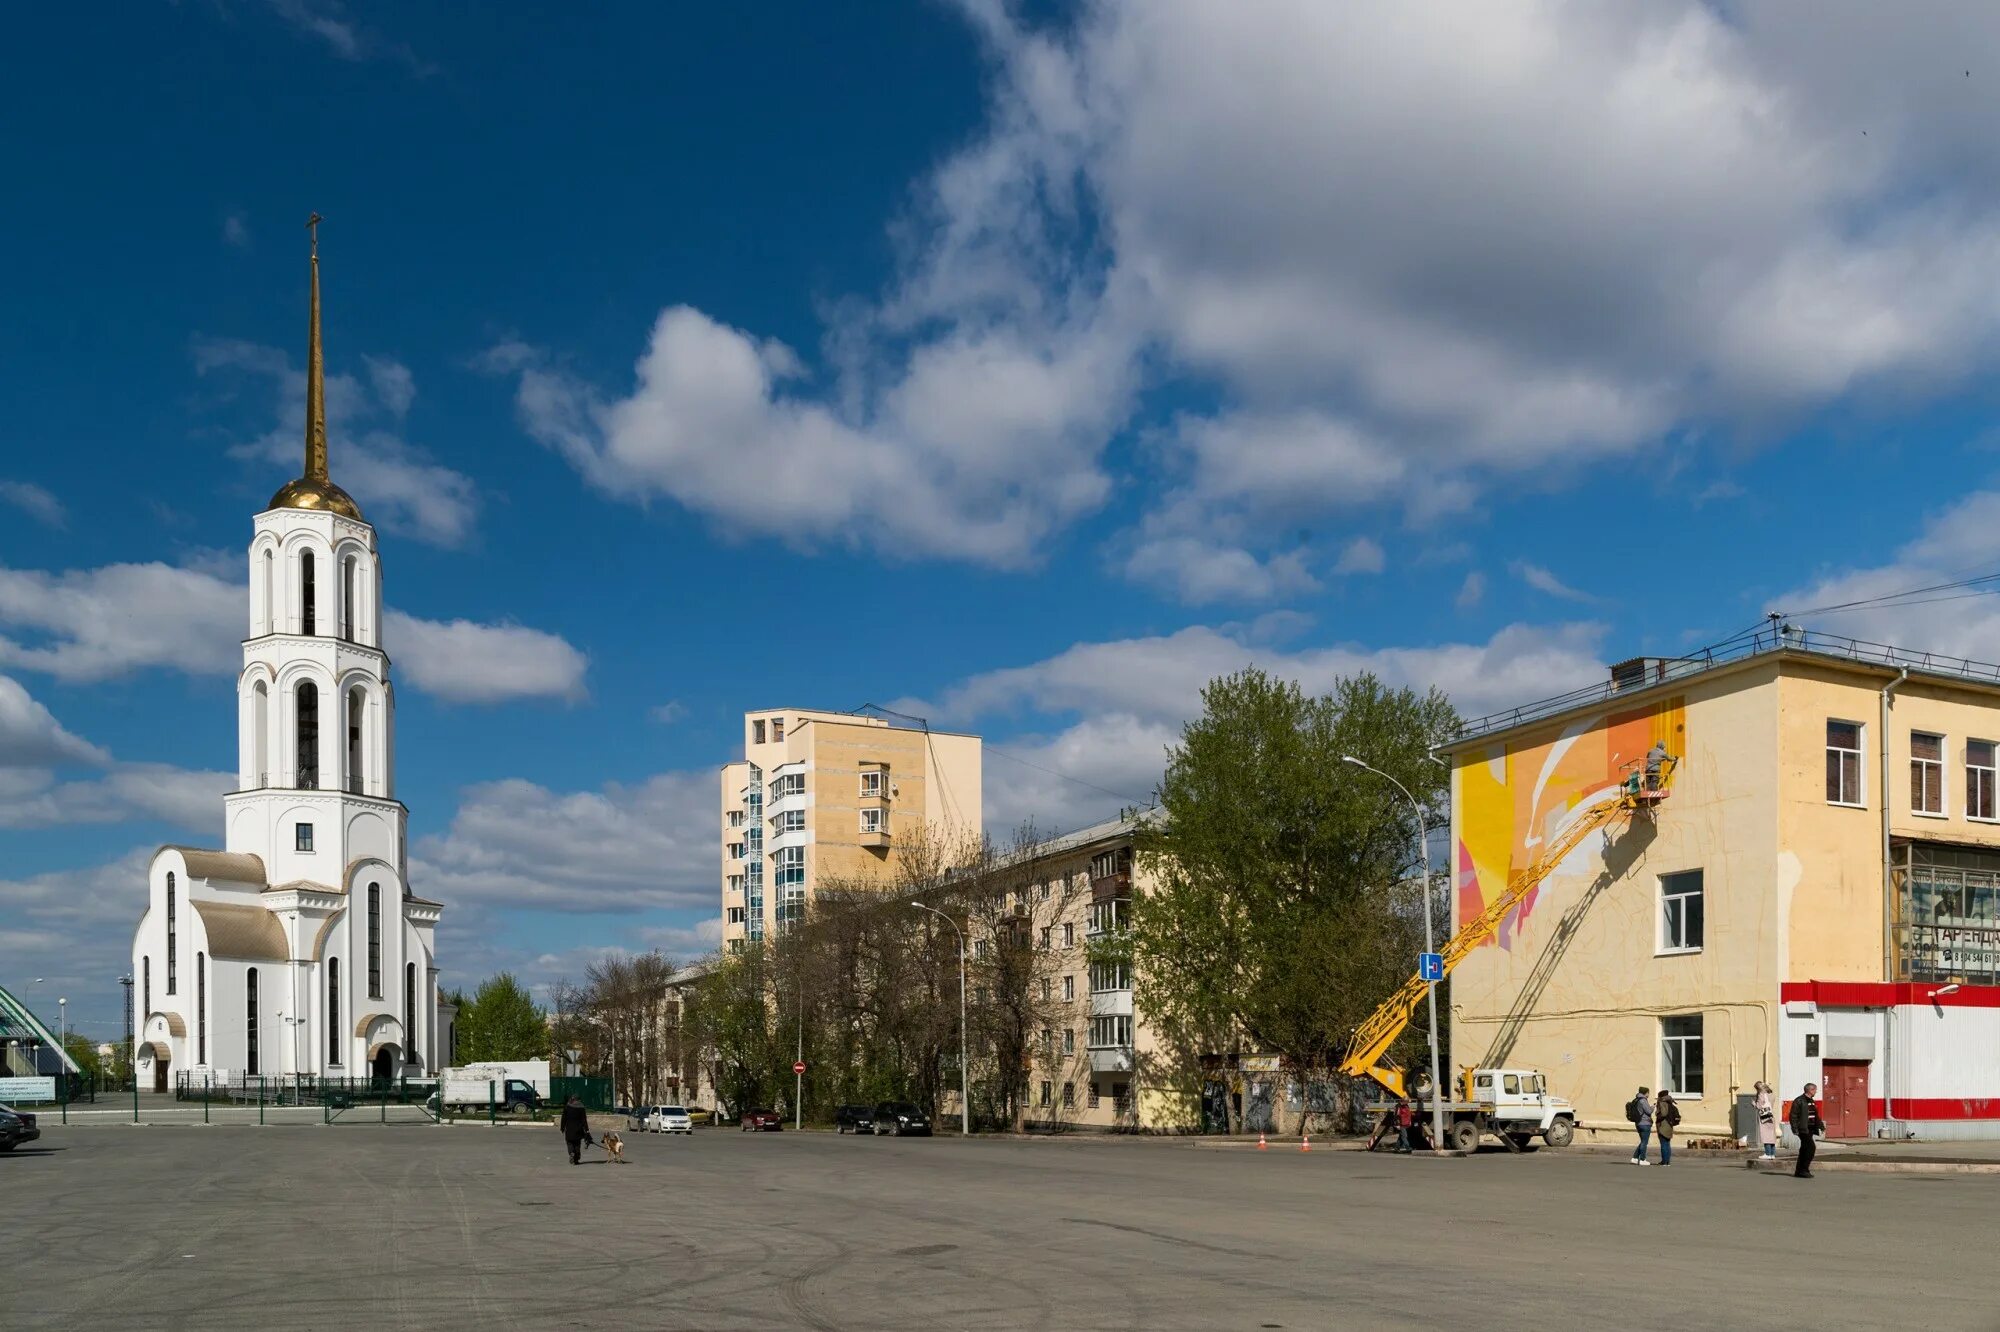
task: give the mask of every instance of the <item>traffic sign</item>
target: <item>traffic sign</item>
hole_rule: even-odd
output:
[[[806,1068],[804,1061],[794,1062],[793,1070],[796,1075],[802,1075]]]
[[[1419,958],[1419,978],[1427,982],[1441,981],[1445,975],[1442,955],[1437,953],[1420,953]]]

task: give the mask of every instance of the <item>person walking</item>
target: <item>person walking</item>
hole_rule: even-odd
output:
[[[1635,1097],[1628,1105],[1628,1118],[1635,1126],[1639,1139],[1631,1160],[1633,1164],[1642,1166],[1651,1165],[1645,1156],[1654,1122],[1653,1104],[1648,1087],[1641,1086]]]
[[[578,1096],[572,1094],[567,1100],[561,1113],[559,1128],[566,1142],[570,1164],[580,1164],[580,1155],[583,1144],[590,1139],[587,1113]]]
[[[1758,1117],[1758,1132],[1763,1157],[1767,1160],[1776,1160],[1777,1132],[1772,1087],[1760,1080],[1754,1084],[1755,1095],[1754,1104]]]
[[[1792,1101],[1789,1114],[1789,1123],[1800,1144],[1794,1173],[1797,1178],[1812,1178],[1811,1165],[1816,1153],[1816,1134],[1824,1130],[1824,1125],[1816,1109],[1817,1084],[1808,1082],[1800,1095]]]
[[[1405,1098],[1399,1101],[1394,1113],[1397,1133],[1397,1152],[1404,1154],[1412,1153],[1411,1132],[1414,1115],[1409,1101]]]
[[[1673,1135],[1680,1120],[1680,1113],[1670,1091],[1663,1088],[1658,1095],[1654,1113],[1655,1126],[1660,1152],[1660,1165],[1665,1166],[1671,1165],[1671,1144]]]

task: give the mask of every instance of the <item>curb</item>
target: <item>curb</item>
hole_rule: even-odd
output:
[[[1851,1172],[1891,1174],[2000,1174],[2000,1162],[1909,1161],[1903,1162],[1814,1160],[1814,1173],[1829,1169],[1838,1173]],[[1759,1157],[1746,1162],[1747,1169],[1770,1174],[1788,1174],[1795,1163],[1782,1160],[1768,1165]]]

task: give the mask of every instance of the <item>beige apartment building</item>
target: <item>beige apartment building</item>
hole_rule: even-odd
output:
[[[1450,977],[1450,1031],[1454,1062],[1543,1069],[1553,1090],[1576,1101],[1583,1125],[1628,1134],[1622,1108],[1639,1086],[1675,1091],[1690,1134],[1754,1135],[1743,1105],[1760,1079],[1786,1098],[1817,1082],[1833,1137],[2000,1137],[2000,667],[1777,626],[1692,658],[1642,658],[1616,666],[1603,684],[1480,720],[1444,752],[1452,768],[1451,845],[1455,920],[1476,915],[1570,823],[1611,798],[1656,741],[1680,760],[1656,814],[1619,822],[1581,843]]]
[[[720,785],[721,890],[724,948],[734,949],[773,936],[788,923],[801,919],[818,883],[876,879],[893,884],[898,846],[930,835],[953,841],[982,833],[982,745],[978,736],[903,725],[873,714],[779,708],[745,713],[743,759],[722,766]]]

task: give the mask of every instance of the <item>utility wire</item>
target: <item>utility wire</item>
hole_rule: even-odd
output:
[[[1150,807],[1154,802],[1133,797],[1128,794],[1113,790],[1016,756],[995,745],[986,744],[986,750],[1022,766],[1033,769],[1142,807]]]

